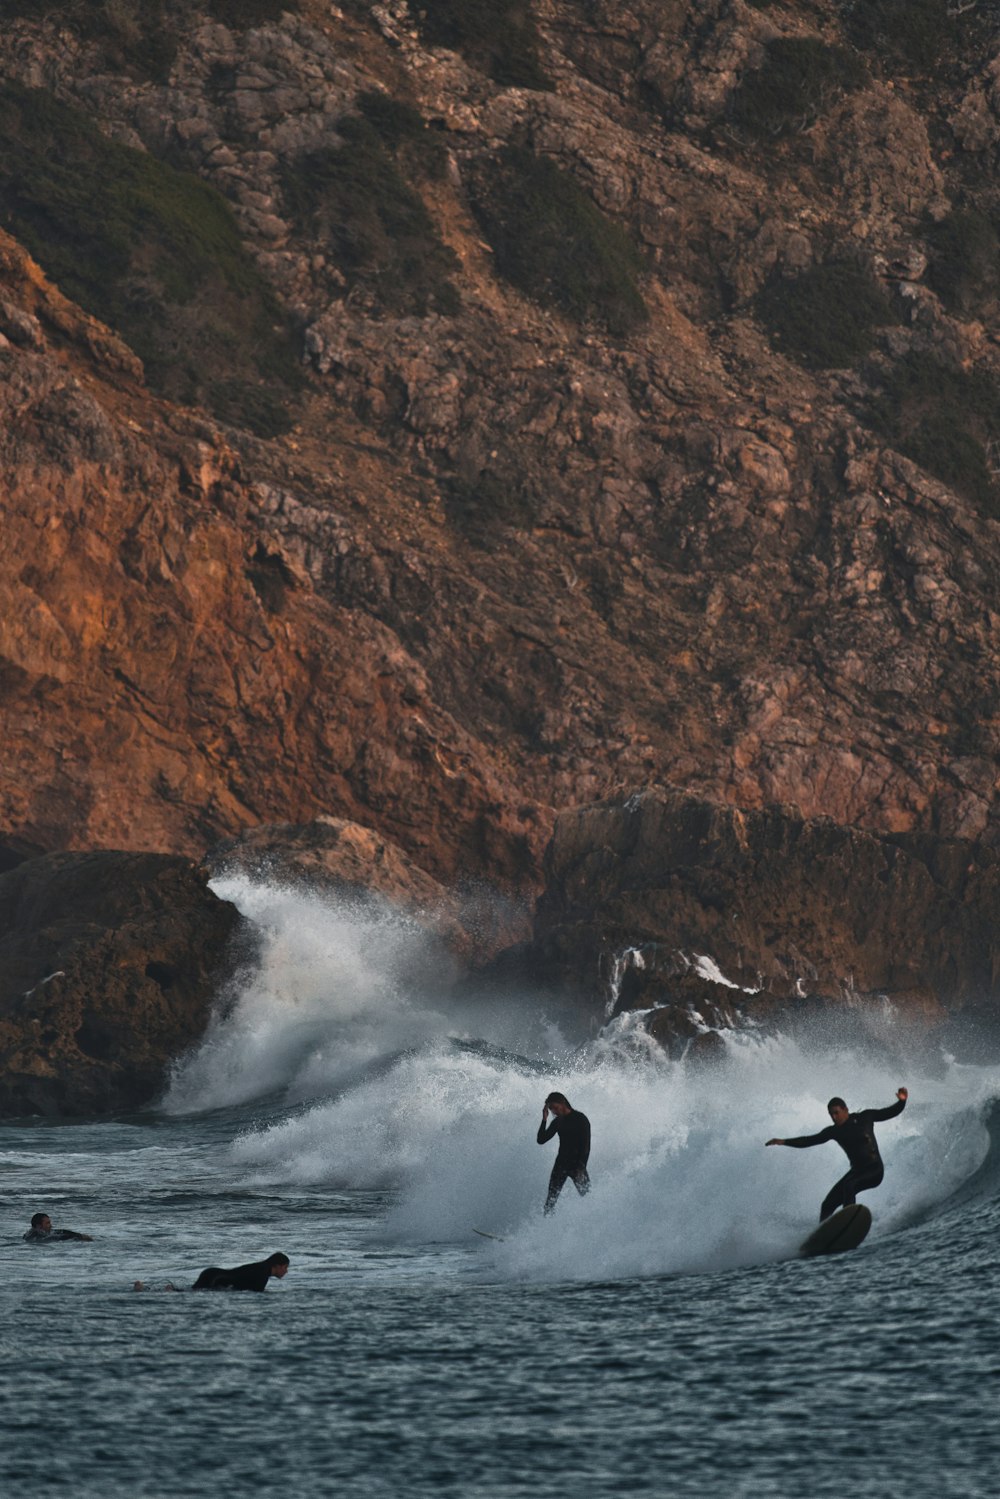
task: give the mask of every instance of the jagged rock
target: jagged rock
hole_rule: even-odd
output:
[[[988,1012],[1000,995],[1000,962],[992,935],[1000,918],[1000,858],[977,843],[905,834],[878,836],[819,820],[802,821],[787,808],[745,812],[659,787],[560,815],[546,859],[547,882],[524,966],[561,993],[578,992],[598,1017],[632,1009],[651,1010],[650,1031],[674,1049],[699,1034],[800,1009],[880,996],[922,1023],[942,1020],[946,1012]]]
[[[163,1087],[169,1063],[203,1034],[239,921],[234,907],[212,895],[203,876],[190,861],[170,855],[109,853],[53,854],[25,861],[0,877],[0,1117],[27,1115],[90,1116],[135,1109],[151,1103]]]
[[[418,7],[318,7],[268,26],[185,25],[164,79],[107,61],[100,38],[55,15],[9,21],[0,40],[0,77],[50,89],[116,137],[187,163],[231,202],[258,261],[301,324],[310,369],[294,432],[266,443],[149,397],[135,354],[62,298],[18,247],[1,239],[0,478],[5,498],[5,547],[0,569],[6,753],[0,771],[0,845],[9,857],[65,846],[155,846],[199,854],[206,844],[262,822],[304,823],[324,811],[374,829],[440,882],[487,879],[530,899],[554,812],[654,778],[757,811],[775,803],[867,830],[1000,840],[996,487],[975,500],[896,453],[869,409],[892,362],[910,353],[988,372],[996,366],[996,308],[974,319],[945,308],[927,223],[965,200],[969,152],[990,150],[997,113],[995,46],[931,85],[872,75],[787,139],[754,140],[734,128],[732,101],[776,37],[843,42],[843,16],[796,4],[763,7],[738,0],[602,0],[589,6],[546,0],[539,27],[549,88],[506,88],[470,59],[425,43]],[[449,161],[442,177],[410,180],[458,263],[454,313],[401,316],[371,285],[359,291],[329,241],[293,225],[283,183],[302,152],[342,145],[341,125],[367,90],[411,103],[432,123]],[[545,155],[642,246],[648,323],[616,339],[505,285],[467,193],[507,146],[526,142]],[[805,370],[771,346],[754,299],[775,277],[793,280],[835,255],[879,269],[904,323],[883,330],[870,361],[847,370]],[[979,172],[976,199],[995,212],[990,174]]]

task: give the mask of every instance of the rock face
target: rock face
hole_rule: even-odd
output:
[[[544,817],[504,788],[481,745],[436,703],[424,669],[375,616],[318,593],[314,579],[358,555],[339,505],[357,506],[333,475],[296,493],[264,480],[270,464],[248,470],[238,454],[194,417],[152,402],[136,383],[128,351],[49,287],[24,254],[0,234],[0,267],[7,287],[30,310],[32,341],[0,353],[0,415],[6,546],[0,583],[2,684],[7,749],[0,772],[1,842],[9,864],[24,854],[63,847],[154,847],[199,855],[221,833],[334,804],[383,825],[444,877],[486,865],[513,882],[531,868]]]
[[[0,40],[0,86],[38,89],[98,126],[104,139],[181,166],[226,199],[246,247],[297,331],[304,385],[286,401],[291,429],[264,439],[222,400],[200,412],[151,394],[134,350],[70,301],[9,236],[0,240],[0,460],[5,543],[0,563],[0,675],[6,747],[0,772],[0,839],[6,860],[61,848],[149,847],[190,854],[261,823],[307,823],[325,813],[370,827],[438,881],[488,880],[532,897],[555,812],[654,779],[758,814],[775,805],[871,832],[999,842],[1000,515],[992,442],[1000,437],[995,155],[1000,136],[999,62],[984,7],[940,7],[941,44],[921,51],[903,6],[824,7],[725,0],[536,0],[513,60],[479,3],[455,8],[476,23],[443,46],[433,5],[165,1],[89,18],[90,6],[14,4]],[[555,257],[565,269],[607,256],[608,286],[563,286],[550,256],[516,254],[558,200],[555,242],[596,248]],[[2,181],[0,223],[19,224],[52,177]],[[156,250],[139,245],[121,288],[129,319],[148,291]],[[146,371],[159,392],[181,388],[177,355],[159,346]],[[624,279],[646,309],[625,319],[605,293]],[[44,200],[30,234],[44,270],[62,264],[44,238]],[[517,171],[560,188],[517,202]],[[236,373],[263,398],[272,385],[254,368]]]
[[[35,1114],[92,1116],[149,1105],[163,1086],[168,1063],[202,1035],[238,924],[236,909],[207,890],[205,875],[181,857],[110,853],[54,854],[27,861],[0,877],[0,1116]]]
[[[994,937],[1000,917],[1000,864],[995,851],[973,843],[905,834],[879,836],[841,827],[829,820],[803,820],[783,808],[746,813],[659,787],[561,815],[546,860],[547,884],[524,965],[559,990],[584,995],[597,1018],[646,1009],[651,1032],[674,1050],[711,1027],[879,997],[913,1015],[939,1022],[947,1012],[988,1012],[1000,996],[1000,961]]]

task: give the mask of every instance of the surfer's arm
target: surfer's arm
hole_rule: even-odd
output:
[[[824,1143],[833,1138],[834,1132],[834,1126],[829,1127],[814,1135],[800,1137],[788,1138],[776,1143],[780,1143],[795,1148],[805,1148]]]
[[[865,1114],[875,1122],[882,1122],[898,1116],[902,1113],[906,1105],[908,1095],[905,1089],[898,1090],[903,1096],[897,1098],[897,1102],[883,1109],[866,1110]]]
[[[554,1117],[552,1123],[546,1126],[544,1115],[537,1134],[537,1143],[544,1144],[556,1134],[559,1122],[558,1116]]]

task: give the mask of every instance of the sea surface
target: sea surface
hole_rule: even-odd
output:
[[[240,1495],[496,1499],[629,1495],[805,1499],[809,1496],[994,1496],[1000,1493],[1000,1065],[940,1055],[907,1034],[891,1010],[845,1010],[837,1035],[743,1033],[728,1038],[726,1060],[707,1070],[665,1060],[624,1022],[581,1038],[534,1002],[454,1005],[421,933],[398,918],[237,879],[220,885],[262,933],[262,947],[235,978],[203,1047],[180,1064],[161,1105],[142,1116],[76,1127],[29,1119],[0,1128],[0,1493],[7,1499],[63,1491],[84,1499]],[[900,1084],[911,1090],[905,1114],[878,1127],[887,1179],[868,1200],[875,1226],[860,1250],[821,1260],[795,1257],[827,1189],[847,1166],[835,1145],[802,1152],[763,1147],[766,1138],[817,1131],[832,1093],[858,1108],[891,1104]],[[555,1148],[534,1143],[544,1095],[555,1086],[593,1121],[592,1194],[567,1189],[551,1218],[540,1213]],[[291,1271],[264,1294],[177,1294],[207,1265],[235,1265],[282,1249]],[[21,1239],[34,1210],[95,1240],[37,1247]]]

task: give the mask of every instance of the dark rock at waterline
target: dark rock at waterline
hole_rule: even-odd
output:
[[[974,1026],[989,1018],[1000,993],[1000,953],[994,939],[1000,923],[1000,858],[995,850],[970,842],[924,834],[875,835],[825,820],[803,820],[784,807],[748,812],[660,787],[564,813],[558,820],[546,860],[546,889],[538,907],[534,940],[524,960],[552,991],[579,991],[597,1015],[649,1009],[648,1028],[670,1051],[684,1052],[705,1032],[752,1021],[851,1010],[855,1018],[885,1013],[886,1004],[927,1026],[961,1013]]]
[[[45,855],[25,862],[0,876],[0,1115],[94,1116],[148,1105],[162,1087],[169,1063],[202,1035],[239,917],[235,908],[208,890],[205,873],[185,858],[156,854],[94,852]]]

